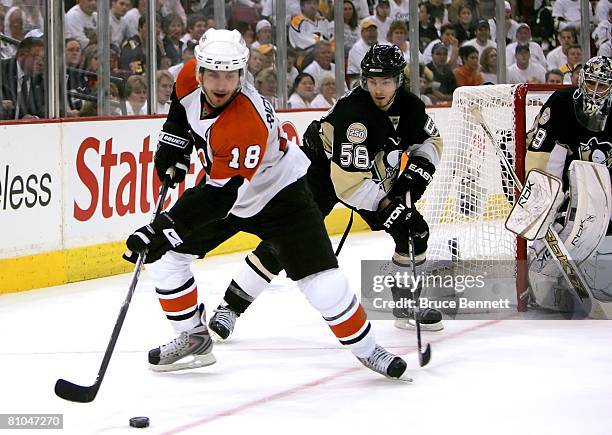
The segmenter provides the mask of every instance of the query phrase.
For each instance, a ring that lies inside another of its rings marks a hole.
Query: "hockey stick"
[[[82,403],[88,403],[94,400],[97,394],[107,369],[129,307],[130,302],[136,287],[140,273],[146,257],[146,252],[139,254],[132,276],[128,292],[122,305],[107,347],[94,384],[90,386],[83,386],[72,383],[63,379],[58,379],[55,385],[55,394],[61,398],[70,401]],[[157,201],[156,207],[151,221],[158,216],[162,208],[170,183],[168,178],[164,183],[160,191]]]
[[[592,292],[581,271],[572,261],[567,249],[556,231],[550,225],[543,240],[546,246],[565,279],[573,291],[573,295],[580,303],[584,309],[587,315],[591,316],[601,311],[599,304],[593,303],[595,300]],[[497,140],[492,133],[487,124],[481,112],[477,106],[472,106],[470,109],[471,114],[481,126],[493,145],[497,154],[508,173],[510,174],[518,190],[522,190],[523,184],[518,178],[514,169],[510,163],[507,157],[503,152]]]
[[[415,299],[417,305],[413,311],[416,328],[417,346],[419,362],[420,366],[422,367],[428,364],[431,358],[431,347],[429,343],[427,343],[424,352],[422,349],[422,341],[420,319],[420,310],[419,306],[420,292],[417,296],[415,292]],[[416,279],[416,266],[414,240],[411,229],[409,232],[410,254],[410,258],[412,266],[413,275]],[[412,207],[410,192],[406,192],[406,203],[408,207]]]

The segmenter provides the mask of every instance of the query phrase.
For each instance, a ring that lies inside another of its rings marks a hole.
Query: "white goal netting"
[[[512,206],[516,192],[512,179],[502,165],[493,146],[480,125],[470,113],[470,108],[475,105],[479,108],[486,122],[513,166],[524,166],[523,160],[525,153],[525,129],[529,129],[540,108],[553,90],[531,91],[527,85],[497,85],[493,86],[463,87],[456,90],[448,119],[435,119],[444,141],[444,150],[432,183],[418,205],[430,227],[430,235],[427,258],[434,269],[442,263],[460,273],[484,272],[491,277],[517,277],[517,261],[525,247],[521,242],[517,248],[517,238],[504,227],[505,220]]]

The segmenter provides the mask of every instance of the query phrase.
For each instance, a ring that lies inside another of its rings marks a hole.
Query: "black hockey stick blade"
[[[63,379],[58,379],[55,385],[55,394],[61,398],[69,401],[81,403],[87,403],[92,402],[95,398],[99,389],[100,385],[97,381],[93,386],[81,386],[65,380]]]
[[[428,364],[431,358],[431,347],[429,343],[428,342],[425,349],[422,353],[419,348],[419,363],[421,367],[423,367]]]

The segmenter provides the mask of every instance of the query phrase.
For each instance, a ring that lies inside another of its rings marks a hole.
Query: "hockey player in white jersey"
[[[249,51],[239,32],[210,29],[204,34],[195,50],[195,59],[185,64],[176,81],[169,113],[161,133],[154,164],[161,179],[168,174],[175,183],[183,180],[194,145],[206,169],[206,178],[195,187],[187,190],[170,210],[160,215],[150,224],[137,229],[127,240],[126,259],[135,263],[138,253],[146,252],[147,269],[154,283],[161,306],[179,336],[172,341],[148,352],[151,370],[166,371],[205,366],[215,362],[203,304],[198,304],[198,291],[190,266],[194,258],[201,257],[238,232],[245,231],[256,235],[274,247],[281,264],[309,301],[321,314],[341,344],[347,346],[366,367],[390,378],[401,378],[406,372],[406,362],[377,345],[365,312],[340,271],[320,213],[304,180],[309,161],[295,144],[286,141],[273,108],[245,79]]]
[[[568,250],[572,261],[581,269],[595,297],[605,306],[612,302],[612,226],[610,222],[611,199],[609,176],[612,169],[612,122],[609,117],[610,108],[612,104],[612,59],[598,55],[588,61],[580,73],[578,86],[559,90],[553,93],[541,109],[528,135],[528,151],[526,157],[526,170],[539,169],[562,180],[562,187],[566,200],[551,212],[555,227]],[[536,303],[545,308],[573,312],[572,300],[567,291],[568,287],[543,243],[535,242],[530,250],[530,287]],[[575,161],[592,162],[598,165],[571,164]]]

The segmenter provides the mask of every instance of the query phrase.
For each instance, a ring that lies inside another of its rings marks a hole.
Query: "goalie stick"
[[[139,254],[132,276],[128,292],[122,305],[117,319],[115,324],[94,384],[90,386],[82,386],[63,379],[58,379],[55,385],[55,394],[61,398],[70,401],[81,403],[88,403],[93,401],[97,394],[107,369],[115,346],[117,341],[139,278],[140,273],[146,257],[146,252]],[[171,180],[167,178],[160,191],[153,216],[151,222],[158,216],[162,208]]]
[[[546,246],[565,279],[573,291],[573,295],[581,304],[588,316],[595,317],[600,317],[603,313],[601,308],[594,298],[591,290],[582,273],[577,266],[572,261],[567,249],[561,240],[557,232],[550,225],[543,240]],[[514,169],[501,149],[497,140],[492,133],[485,120],[480,110],[477,106],[472,106],[470,109],[471,114],[483,129],[493,145],[497,154],[507,171],[511,176],[518,190],[522,190],[523,186],[522,182],[518,178]]]

